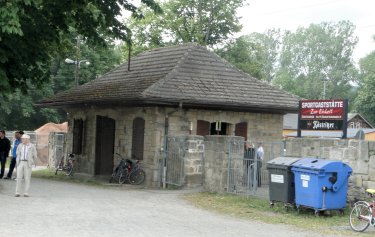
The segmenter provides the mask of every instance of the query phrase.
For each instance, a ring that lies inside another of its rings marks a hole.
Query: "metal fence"
[[[185,140],[180,139],[177,137],[167,137],[167,142],[166,147],[164,150],[164,155],[163,159],[161,163],[161,173],[160,171],[161,177],[163,184],[169,184],[178,186],[182,186],[185,182],[184,161],[184,154],[186,151],[186,144]]]
[[[261,143],[255,142],[229,141],[228,144],[228,169],[227,192],[242,195],[257,195],[261,192],[268,192],[269,176],[266,166],[267,162],[277,157],[284,156],[284,142],[265,142]],[[262,148],[265,154],[261,157],[260,152]],[[260,193],[260,197],[266,195],[265,193]]]

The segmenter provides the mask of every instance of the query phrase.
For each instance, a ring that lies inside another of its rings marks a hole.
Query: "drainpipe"
[[[168,146],[167,139],[169,132],[169,116],[176,112],[180,111],[182,108],[182,102],[179,102],[179,108],[172,111],[168,113],[166,113],[165,118],[165,126],[164,141],[164,145],[163,150],[164,148],[163,166],[163,172],[162,181],[163,189],[166,189],[166,185],[167,167],[167,152]]]

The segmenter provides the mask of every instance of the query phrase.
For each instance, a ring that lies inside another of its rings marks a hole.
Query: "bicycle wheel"
[[[129,180],[130,184],[139,185],[143,183],[145,179],[145,172],[141,169],[130,173],[129,178]]]
[[[372,211],[369,205],[365,202],[356,202],[350,213],[349,222],[352,229],[353,230],[357,232],[362,232],[367,229],[369,225],[372,218]]]
[[[129,177],[128,172],[124,171],[120,173],[119,178],[119,184],[122,184],[126,182],[127,180],[128,182]]]
[[[73,165],[70,163],[68,163],[65,170],[66,174],[66,175],[71,176],[73,173]]]

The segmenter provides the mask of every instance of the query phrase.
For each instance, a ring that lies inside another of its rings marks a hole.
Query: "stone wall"
[[[375,189],[375,142],[371,141],[357,140],[345,140],[323,139],[308,139],[304,138],[302,139],[292,139],[287,141],[286,150],[286,156],[305,157],[313,157],[332,160],[339,160],[349,165],[353,169],[353,173],[349,180],[349,186],[348,193],[349,199],[353,200],[355,198],[365,198],[365,189],[370,188]]]
[[[73,133],[73,123],[74,119],[83,119],[84,123],[83,146],[82,154],[77,156],[77,165],[79,172],[85,173],[91,175],[95,175],[95,157],[96,135],[96,116],[104,116],[112,118],[116,121],[115,130],[115,142],[114,153],[126,154],[127,158],[131,156],[133,124],[135,118],[140,117],[145,120],[144,149],[144,158],[141,164],[146,172],[146,186],[159,187],[161,182],[160,164],[164,156],[163,153],[165,133],[165,122],[167,117],[169,121],[168,136],[187,136],[196,134],[197,120],[203,120],[211,122],[221,121],[230,124],[230,136],[234,134],[235,123],[248,122],[248,140],[269,142],[280,141],[282,136],[282,114],[274,114],[225,111],[200,110],[194,109],[177,108],[155,107],[117,107],[113,106],[106,108],[95,106],[89,106],[80,108],[71,108],[67,110],[69,117],[69,128],[66,140],[66,145],[65,154],[71,153],[72,149]],[[191,184],[198,182],[200,174],[192,172],[191,168],[187,168],[187,178]],[[199,167],[199,158],[200,154],[192,152],[187,160],[187,164],[196,163]],[[117,156],[114,156],[114,164],[117,165],[119,161]],[[190,132],[190,123],[193,122],[193,130]]]
[[[193,187],[198,187],[203,185],[204,173],[204,156],[205,148],[204,141],[202,136],[186,136],[186,142],[187,148],[185,153],[184,164],[185,186],[190,188]]]
[[[243,171],[243,160],[244,154],[243,143],[244,139],[243,137],[229,136],[206,136],[205,141],[204,171],[205,171],[203,186],[206,191],[223,193],[227,192],[228,182],[228,171],[232,170],[228,168],[230,160],[228,158],[229,151],[232,156],[231,165],[232,169],[237,169],[240,171]],[[236,142],[241,145],[241,149],[231,150],[232,147],[229,147],[230,142],[228,141]],[[243,176],[239,172],[238,176]]]

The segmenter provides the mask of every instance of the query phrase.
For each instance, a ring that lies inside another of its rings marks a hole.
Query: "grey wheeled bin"
[[[295,162],[299,161],[300,158],[292,157],[279,157],[274,159],[267,162],[267,169],[269,173],[269,190],[270,206],[273,206],[275,202],[283,202],[286,209],[288,208],[288,204],[295,204],[295,191],[294,178],[294,174],[291,170],[292,166]]]

